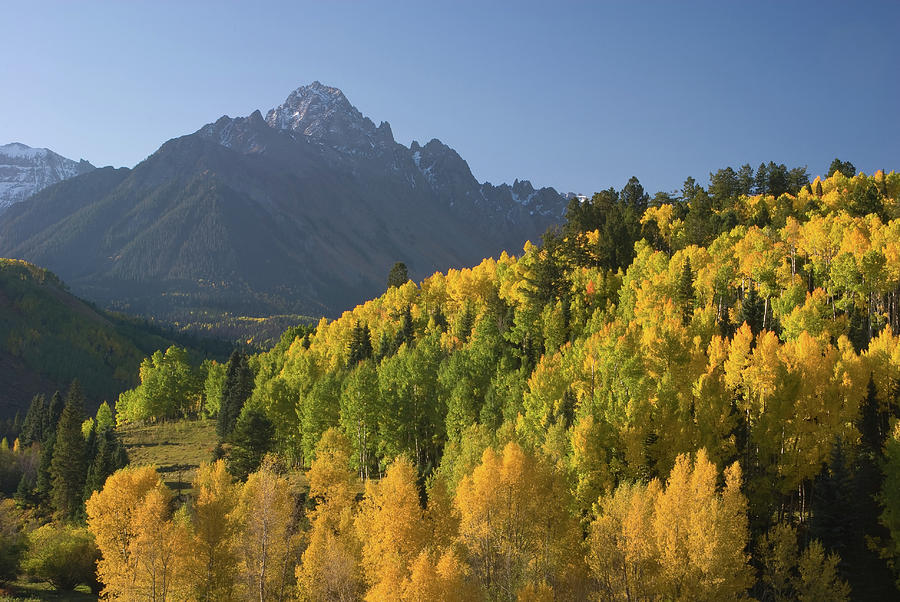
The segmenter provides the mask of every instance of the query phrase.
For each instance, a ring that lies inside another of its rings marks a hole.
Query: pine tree
[[[246,401],[251,395],[253,388],[253,374],[248,364],[246,356],[236,350],[232,354],[227,365],[225,381],[223,388],[217,425],[217,433],[220,439],[224,440],[230,435]]]
[[[406,283],[409,279],[407,266],[402,262],[396,262],[392,267],[388,275],[387,284],[387,288],[389,289],[393,287],[399,287]]]
[[[401,316],[400,325],[395,338],[395,348],[399,348],[401,344],[405,342],[409,348],[411,346],[415,343],[415,332],[411,312],[411,307],[408,303]]]
[[[50,403],[46,406],[46,410],[40,413],[41,423],[41,452],[36,483],[36,493],[39,499],[45,499],[49,496],[52,482],[51,473],[51,468],[56,440],[57,427],[64,405],[60,394],[57,390],[51,398]]]
[[[230,436],[232,447],[227,457],[226,462],[229,472],[240,480],[246,479],[248,475],[258,469],[264,455],[272,449],[275,431],[274,425],[262,411],[248,407],[239,417]]]
[[[676,293],[676,300],[681,307],[682,321],[685,325],[689,324],[693,316],[694,308],[695,293],[693,284],[694,278],[689,257],[685,259],[683,267],[678,283]]]
[[[741,311],[737,322],[741,323],[746,322],[750,327],[753,334],[755,335],[762,331],[764,307],[756,289],[751,282],[741,304]]]
[[[816,479],[813,487],[812,514],[810,521],[810,536],[819,540],[827,550],[838,553],[840,557],[847,557],[850,541],[857,530],[852,475],[847,464],[847,459],[842,442],[837,439],[832,450],[829,465]]]
[[[84,491],[84,498],[88,499],[94,491],[101,490],[107,478],[117,470],[124,467],[128,464],[127,452],[113,429],[108,427],[98,432],[96,452],[88,469]]]
[[[835,158],[829,166],[827,176],[829,177],[833,176],[837,171],[846,177],[850,178],[856,175],[856,168],[850,161],[842,161],[838,158]]]
[[[48,422],[48,418],[44,415],[48,412],[45,395],[39,394],[33,397],[28,409],[19,438],[22,445],[27,446],[35,442],[42,442],[44,433],[44,424]]]
[[[35,493],[39,499],[44,499],[50,494],[52,480],[51,475],[51,468],[56,438],[56,434],[55,430],[45,435],[41,445],[40,457],[35,487]]]
[[[352,368],[362,361],[371,357],[373,352],[371,341],[371,334],[368,325],[362,323],[358,320],[355,326],[351,331],[351,336],[348,345],[348,354],[347,367]]]
[[[72,518],[81,508],[84,487],[86,462],[85,457],[85,442],[81,429],[83,419],[83,394],[76,380],[71,386],[67,398],[57,429],[57,435],[50,469],[51,483],[51,502],[58,515],[64,519]]]
[[[60,419],[65,403],[59,391],[55,391],[51,399],[48,407],[48,411],[44,414],[45,420],[43,427],[43,431],[45,435],[51,431],[55,431],[57,425]]]

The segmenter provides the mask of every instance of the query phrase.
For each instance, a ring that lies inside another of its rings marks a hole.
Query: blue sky
[[[401,144],[439,138],[462,154],[479,180],[496,183],[524,178],[565,191],[590,192],[623,184],[635,174],[649,191],[677,189],[688,174],[705,183],[709,172],[724,166],[773,160],[821,174],[836,155],[864,171],[900,169],[900,2],[512,2],[344,1],[240,3],[222,2],[6,2],[0,2],[4,22],[0,69],[0,143],[18,141],[103,165],[133,166],[170,138],[194,131],[224,114],[238,116],[279,105],[292,89],[315,80],[341,88],[353,104],[377,123],[386,119]]]

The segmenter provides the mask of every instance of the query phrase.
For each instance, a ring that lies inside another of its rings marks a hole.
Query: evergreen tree
[[[848,547],[857,527],[855,519],[853,481],[842,442],[838,439],[833,446],[829,465],[819,474],[814,482],[810,524],[810,537],[817,539],[829,550],[837,553],[843,558],[847,558]]]
[[[217,434],[221,440],[226,439],[231,433],[245,403],[252,393],[254,382],[253,374],[248,364],[246,356],[235,349],[228,361],[217,423]]]
[[[40,458],[36,482],[36,493],[39,499],[46,499],[50,493],[52,480],[51,475],[51,468],[56,440],[57,427],[64,405],[60,393],[56,390],[45,410],[39,413],[42,420],[40,429],[41,433]]]
[[[681,275],[678,282],[678,287],[676,291],[676,302],[680,305],[683,324],[689,324],[693,316],[695,295],[694,286],[694,278],[689,257],[685,259]]]
[[[396,352],[396,348],[394,346],[394,339],[389,334],[387,330],[383,330],[375,354],[376,363],[379,363],[383,359],[391,356]]]
[[[838,172],[847,177],[850,178],[856,175],[856,168],[850,161],[842,161],[838,158],[835,158],[831,163],[828,169],[827,176],[829,177]]]
[[[64,408],[58,425],[50,471],[51,481],[51,502],[58,515],[64,519],[72,518],[81,509],[86,468],[85,451],[85,442],[81,428],[84,419],[83,410],[84,398],[79,385],[75,380],[70,388]]]
[[[49,410],[46,403],[45,395],[39,394],[33,397],[29,406],[22,428],[20,436],[20,443],[24,446],[28,446],[35,442],[42,442],[44,434],[44,425],[50,421],[46,415]]]
[[[689,203],[689,210],[685,220],[684,226],[689,244],[706,245],[715,233],[714,216],[712,201],[707,193],[702,187],[696,186]]]
[[[628,207],[632,208],[640,217],[647,208],[649,200],[649,196],[645,191],[643,187],[636,176],[632,176],[620,193],[620,200]]]
[[[684,203],[690,203],[702,188],[693,177],[689,176],[683,183],[681,196]]]
[[[757,170],[754,182],[754,188],[753,192],[758,195],[763,194],[768,194],[769,174],[767,163],[761,163]]]
[[[803,167],[797,167],[790,170],[787,177],[788,185],[788,192],[795,195],[803,188],[809,186],[809,176],[806,165]]]
[[[460,315],[456,330],[456,336],[464,342],[468,340],[474,326],[476,316],[475,314],[475,310],[471,303],[466,302]]]
[[[752,167],[748,164],[744,164],[737,173],[737,192],[742,195],[748,196],[752,193],[754,182],[754,172]]]
[[[22,475],[15,493],[14,498],[20,505],[30,504],[35,502],[34,491],[36,484],[35,480],[26,470]]]
[[[46,435],[41,443],[40,452],[40,458],[35,486],[35,493],[39,499],[44,499],[50,494],[52,480],[51,475],[51,468],[56,437],[55,429]]]
[[[742,300],[741,309],[738,320],[739,324],[745,322],[749,325],[754,335],[762,331],[764,305],[751,281]]]
[[[785,164],[776,164],[773,162],[769,162],[768,167],[768,171],[767,194],[774,196],[776,198],[789,191],[789,174]]]
[[[396,334],[395,345],[395,349],[399,348],[401,344],[405,342],[409,348],[413,346],[415,341],[415,333],[413,321],[411,313],[411,306],[407,304],[401,317],[400,326]]]
[[[351,336],[348,345],[348,354],[347,367],[351,368],[355,366],[360,362],[371,357],[373,352],[371,341],[371,334],[367,324],[362,324],[358,319],[355,326],[351,331]]]
[[[61,416],[65,403],[59,391],[55,391],[50,401],[48,411],[45,416],[47,421],[44,425],[45,433],[51,430],[55,430]]]
[[[740,194],[738,176],[730,166],[714,173],[710,173],[710,183],[708,192],[719,208],[723,207],[728,203],[734,200]]]
[[[226,460],[226,464],[230,473],[240,480],[246,479],[249,474],[255,472],[259,467],[264,455],[272,449],[274,440],[275,427],[262,411],[248,407],[246,411],[242,412],[235,425],[230,438],[232,447]]]
[[[405,263],[401,262],[396,262],[389,272],[387,282],[387,288],[389,289],[393,287],[399,287],[409,281],[408,271]]]
[[[107,478],[117,470],[124,467],[128,464],[127,452],[113,429],[108,426],[97,433],[97,446],[96,451],[87,473],[84,491],[84,500],[88,499],[94,491],[101,490]]]
[[[874,380],[870,377],[866,397],[862,404],[856,426],[861,435],[853,468],[852,497],[852,511],[854,515],[850,523],[855,527],[848,543],[849,553],[841,559],[846,568],[845,572],[855,595],[862,599],[888,599],[895,593],[889,568],[885,562],[869,545],[869,541],[885,541],[891,536],[879,522],[880,507],[877,498],[883,487],[884,475],[881,469],[884,458],[884,448],[889,432],[890,413],[882,408],[877,396]]]
[[[529,273],[524,277],[527,287],[522,290],[526,296],[535,306],[540,307],[563,296],[568,288],[568,283],[563,255],[563,239],[558,232],[549,230],[544,234],[541,247],[534,256],[534,262]],[[602,235],[600,240],[605,240]]]

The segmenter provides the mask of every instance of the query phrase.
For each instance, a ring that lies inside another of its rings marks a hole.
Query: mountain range
[[[54,271],[80,296],[114,309],[174,320],[207,314],[271,315],[288,313],[331,317],[383,291],[389,269],[397,261],[405,262],[412,278],[420,279],[438,270],[473,265],[504,250],[516,252],[562,218],[567,200],[552,188],[535,189],[528,181],[497,185],[478,182],[461,156],[438,140],[406,146],[395,141],[389,123],[375,124],[356,109],[339,89],[314,82],[291,93],[280,107],[238,118],[224,116],[189,135],[170,140],[132,169],[96,168],[46,188],[0,214],[0,255],[30,261]]]
[[[0,213],[12,205],[22,201],[39,191],[61,181],[92,170],[94,166],[85,160],[75,161],[62,156],[46,148],[32,148],[20,143],[15,142],[0,146]]]

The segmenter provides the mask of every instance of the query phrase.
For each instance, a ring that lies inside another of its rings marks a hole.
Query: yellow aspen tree
[[[261,602],[289,600],[293,594],[290,577],[294,575],[294,522],[295,504],[293,490],[289,481],[277,473],[272,463],[267,458],[258,472],[251,474],[241,489],[237,506],[230,517],[242,526],[235,536],[235,543],[240,557],[239,571],[242,582],[244,598]]]
[[[323,434],[316,448],[315,457],[307,474],[310,489],[309,496],[317,501],[316,513],[330,512],[334,514],[328,520],[335,520],[342,510],[351,507],[354,500],[357,483],[354,473],[349,468],[352,451],[350,444],[345,435],[335,428],[329,428]]]
[[[412,563],[409,578],[404,581],[402,598],[403,602],[467,602],[484,598],[469,578],[469,571],[465,564],[451,548],[443,548],[442,551],[423,550]]]
[[[154,601],[181,600],[185,599],[188,591],[185,564],[189,532],[187,528],[187,518],[183,512],[179,512],[173,519],[168,519],[171,493],[166,487],[159,487],[149,490],[134,515],[135,538],[132,542],[132,553],[136,560],[136,599],[143,598]]]
[[[555,602],[558,598],[552,587],[548,583],[544,582],[535,583],[531,582],[522,587],[517,593],[516,598],[516,602]]]
[[[144,502],[151,492],[156,492],[155,499],[166,498],[167,490],[153,467],[145,467],[121,469],[109,477],[101,491],[96,491],[86,502],[88,528],[94,536],[102,555],[97,570],[99,580],[104,584],[103,595],[111,598],[134,599],[147,595],[143,569],[146,563],[142,555],[147,550],[144,546],[147,528],[157,530],[161,525],[150,522],[152,517]]]
[[[652,598],[659,587],[659,562],[653,528],[654,503],[660,491],[659,481],[654,479],[649,485],[623,483],[612,493],[600,497],[598,504],[599,514],[591,524],[588,539],[588,565],[599,588],[598,595],[601,600],[639,600]]]
[[[238,488],[227,471],[223,459],[214,463],[201,465],[193,482],[193,488],[191,554],[187,557],[188,569],[192,577],[195,599],[207,602],[236,600],[235,588],[237,580],[238,556],[234,540],[239,528],[233,513],[238,501]]]
[[[544,461],[525,451],[516,443],[510,441],[499,456],[491,447],[484,451],[481,464],[458,485],[454,504],[460,515],[459,540],[466,548],[476,578],[493,598],[513,599],[517,592],[529,582],[539,583],[545,581],[560,592],[566,587],[574,587],[583,565],[583,556],[572,553],[580,547],[580,534],[576,522],[569,512],[571,502],[563,477]]]
[[[412,563],[409,578],[404,581],[402,593],[402,599],[406,602],[441,602],[445,593],[435,565],[428,550],[423,550]]]
[[[310,497],[317,500],[318,504],[309,516],[312,524],[308,545],[296,570],[298,587],[302,599],[313,601],[328,600],[350,601],[360,599],[364,589],[360,563],[360,546],[353,529],[352,516],[356,480],[349,463],[351,451],[349,442],[343,434],[332,428],[324,433],[316,447],[316,456],[307,475],[310,486]]]
[[[440,474],[434,474],[428,481],[426,489],[428,502],[425,517],[428,543],[434,548],[442,548],[451,546],[458,534],[459,520],[453,505],[453,499],[451,495],[445,478]]]
[[[707,599],[736,599],[744,597],[753,580],[753,572],[748,563],[749,558],[745,551],[748,535],[746,500],[740,490],[741,475],[739,465],[735,463],[725,471],[725,488],[720,494],[716,491],[717,469],[709,460],[705,451],[700,449],[693,464],[687,455],[679,456],[664,490],[657,497],[654,509],[654,529],[664,584],[663,596],[678,600]]]
[[[416,485],[416,468],[406,457],[399,457],[391,464],[382,480],[377,483],[369,481],[366,487],[366,494],[356,518],[356,525],[362,545],[362,560],[366,581],[371,586],[366,596],[366,600],[396,600],[402,596],[401,585],[408,576],[413,561],[426,546],[428,535]]]

